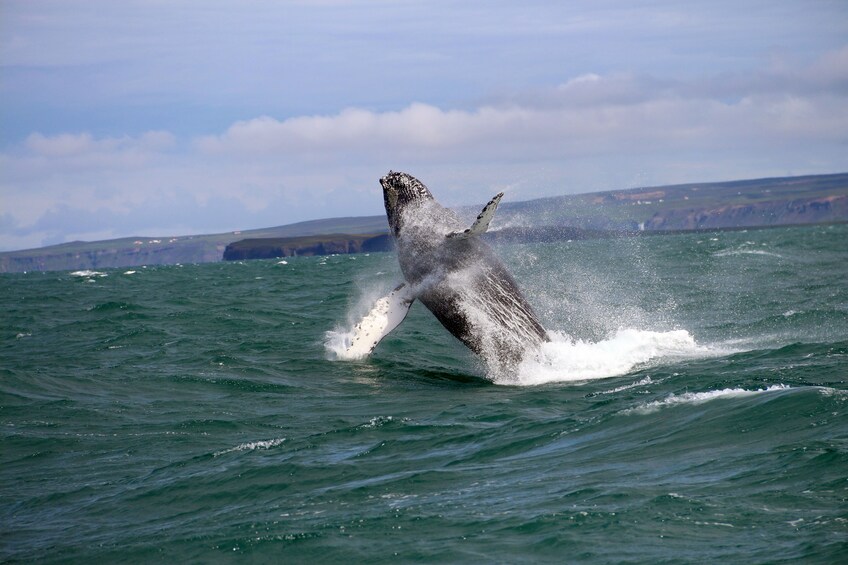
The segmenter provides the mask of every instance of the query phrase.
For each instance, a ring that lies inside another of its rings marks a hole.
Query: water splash
[[[372,281],[370,285],[361,289],[356,300],[349,305],[346,320],[324,334],[324,348],[328,358],[334,360],[352,361],[366,358],[370,352],[359,349],[351,349],[355,333],[355,326],[362,321],[364,316],[369,313],[378,301],[388,294],[388,286],[385,280],[377,282]]]
[[[633,329],[620,329],[610,338],[596,342],[577,340],[556,332],[551,333],[552,341],[543,345],[538,355],[524,359],[516,376],[498,378],[495,382],[499,384],[530,386],[550,383],[581,382],[624,375],[638,368],[664,360],[699,357],[715,353],[710,348],[698,345],[687,330],[678,330],[662,332]]]

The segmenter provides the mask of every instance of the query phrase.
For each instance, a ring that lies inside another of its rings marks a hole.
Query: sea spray
[[[524,385],[537,385],[551,383],[574,383],[623,375],[649,364],[709,355],[711,350],[698,344],[686,329],[665,332],[631,329],[621,329],[609,338],[596,342],[577,340],[558,332],[551,332],[552,341],[543,345],[539,354],[527,357],[519,368],[518,374],[512,379],[507,378],[495,382],[499,384]]]
[[[392,256],[390,265],[383,264],[389,258],[381,253],[380,262],[380,268],[373,272],[359,271],[355,277],[354,284],[354,291],[349,295],[344,321],[336,323],[333,328],[324,332],[323,342],[326,358],[330,360],[360,360],[368,356],[359,352],[348,352],[354,337],[354,328],[369,312],[381,298],[385,297],[402,279],[396,260]]]
[[[644,245],[637,237],[615,240],[615,246],[608,241],[584,241],[576,243],[545,244],[534,246],[504,246],[497,250],[509,265],[520,286],[549,331],[558,331],[578,340],[595,342],[607,339],[621,328],[640,328],[658,331],[667,331],[683,327],[678,318],[675,296],[657,273],[660,259],[656,249]],[[610,264],[615,264],[617,276],[610,277]]]

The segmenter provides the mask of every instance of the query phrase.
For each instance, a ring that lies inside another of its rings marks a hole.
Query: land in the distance
[[[489,237],[497,241],[547,241],[628,234],[653,234],[697,230],[716,230],[843,222],[848,221],[848,173],[650,187],[551,197],[521,202],[505,202],[501,204]],[[385,215],[315,220],[271,228],[206,235],[167,237],[136,237],[94,242],[74,242],[37,249],[0,253],[0,272],[94,269],[162,264],[213,262],[225,259],[244,259],[386,250],[391,246]],[[478,206],[460,209],[471,220],[478,211]]]

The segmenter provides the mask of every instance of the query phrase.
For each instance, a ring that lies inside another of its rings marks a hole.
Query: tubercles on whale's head
[[[424,184],[413,176],[406,173],[390,171],[387,175],[380,179],[380,183],[383,188],[385,206],[389,224],[395,236],[399,235],[402,211],[411,204],[417,204],[427,200],[433,200],[433,196]]]

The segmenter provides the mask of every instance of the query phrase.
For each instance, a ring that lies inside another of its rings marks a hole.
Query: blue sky
[[[834,0],[642,2],[606,1],[541,2],[351,1],[198,1],[4,0],[0,5],[0,251],[78,240],[191,234],[257,228],[317,218],[384,213],[378,178],[390,169],[410,171],[427,183],[441,202],[451,205],[478,203],[505,189],[507,200],[671,183],[848,171],[848,1]]]

